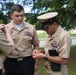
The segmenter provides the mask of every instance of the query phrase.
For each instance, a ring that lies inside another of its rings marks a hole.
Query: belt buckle
[[[20,57],[16,60],[19,61],[23,61],[23,58]]]

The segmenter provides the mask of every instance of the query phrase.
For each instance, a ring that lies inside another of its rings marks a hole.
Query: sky
[[[33,1],[31,0],[26,0],[26,5],[25,3],[24,7],[22,1],[24,0],[19,0],[19,3],[18,4],[22,5],[25,11],[25,13],[29,13],[28,12],[30,13],[33,6]],[[10,1],[8,0],[0,0],[0,3],[2,2],[3,3],[4,2],[8,3]],[[17,4],[18,0],[13,0],[14,3]],[[2,7],[2,5],[0,4],[0,10]],[[11,2],[13,1],[11,0],[10,0]],[[30,2],[31,2],[31,3],[30,4]]]
[[[22,2],[23,4],[22,0],[20,0],[18,4],[20,4],[24,7],[25,13],[29,13],[28,12],[30,13],[33,6],[33,1],[31,0],[27,0],[25,5],[23,6]],[[18,0],[13,0],[16,5],[17,1]],[[31,2],[31,3],[30,4],[30,2]]]

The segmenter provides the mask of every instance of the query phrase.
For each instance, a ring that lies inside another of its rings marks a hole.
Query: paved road
[[[76,39],[72,39],[72,44],[70,45],[75,46],[76,46]],[[44,47],[44,45],[45,41],[40,41],[40,47]]]

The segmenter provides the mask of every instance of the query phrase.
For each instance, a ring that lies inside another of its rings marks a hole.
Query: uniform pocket
[[[21,44],[25,46],[25,48],[27,48],[31,46],[32,44],[31,40],[32,42],[32,37],[30,36],[23,36],[21,43]]]

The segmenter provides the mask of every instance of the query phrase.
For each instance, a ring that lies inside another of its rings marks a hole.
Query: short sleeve
[[[10,41],[7,41],[6,36],[4,33],[5,32],[0,31],[0,51],[1,51],[7,55],[8,54],[13,50],[14,50],[14,48],[12,44],[11,45]]]
[[[33,45],[38,45],[39,43],[38,35],[37,34],[35,27],[33,30],[33,36],[32,41]]]
[[[8,41],[0,39],[0,51],[1,51],[6,54],[6,55],[11,53],[12,51],[13,50],[14,50],[13,44],[12,46],[11,43]]]
[[[71,38],[69,34],[66,34],[62,39],[60,42],[59,48],[58,52],[59,50],[59,56],[63,58],[69,58],[70,52],[71,42]]]

